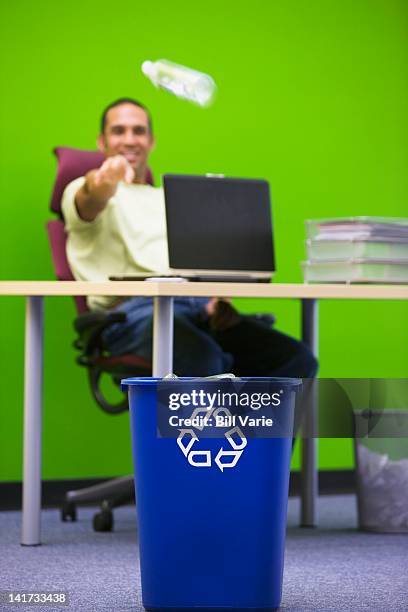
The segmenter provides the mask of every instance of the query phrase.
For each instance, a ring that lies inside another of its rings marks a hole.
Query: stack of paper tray
[[[408,283],[408,218],[374,217],[351,217],[311,220],[306,222],[307,232],[306,248],[308,260],[302,263],[305,282],[383,283]]]

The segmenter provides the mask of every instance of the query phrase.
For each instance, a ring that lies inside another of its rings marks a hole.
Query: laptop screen
[[[163,178],[165,196],[170,268],[182,269],[274,272],[275,268],[269,186],[265,180],[173,175],[167,174]]]

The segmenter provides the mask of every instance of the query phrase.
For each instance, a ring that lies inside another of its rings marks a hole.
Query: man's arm
[[[134,172],[131,166],[123,156],[117,155],[106,160],[99,169],[88,172],[85,177],[85,182],[75,195],[75,203],[77,211],[81,219],[88,222],[94,221],[99,213],[105,208],[110,198],[115,194],[119,182],[124,181],[128,183],[132,183],[134,176]]]

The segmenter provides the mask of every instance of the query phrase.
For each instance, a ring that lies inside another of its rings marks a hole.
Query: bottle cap
[[[151,78],[154,76],[154,63],[151,61],[144,61],[142,64],[141,68],[143,73],[147,76]]]

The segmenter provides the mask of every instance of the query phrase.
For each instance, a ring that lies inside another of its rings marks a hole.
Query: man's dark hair
[[[103,134],[105,130],[106,124],[106,119],[108,111],[111,109],[124,104],[131,104],[144,110],[146,113],[148,120],[148,124],[149,130],[151,135],[153,135],[153,129],[151,116],[149,111],[145,105],[138,101],[134,99],[130,98],[121,98],[116,100],[107,106],[104,110],[101,119],[101,134]]]

